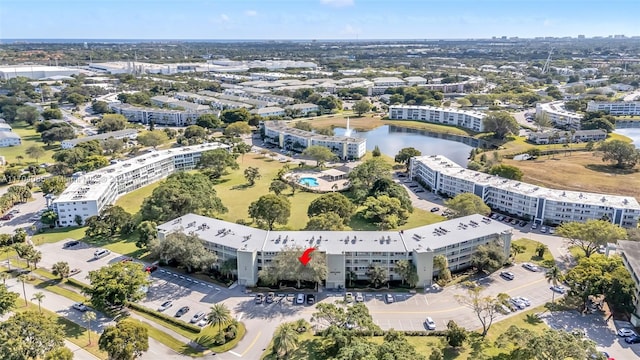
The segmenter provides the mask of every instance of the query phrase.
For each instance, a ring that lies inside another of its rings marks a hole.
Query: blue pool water
[[[316,178],[312,177],[304,177],[299,179],[299,183],[303,185],[311,187],[315,187],[319,186],[319,184]]]

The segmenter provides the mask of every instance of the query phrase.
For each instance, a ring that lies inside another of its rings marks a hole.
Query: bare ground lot
[[[600,156],[591,152],[576,152],[565,155],[560,153],[553,158],[544,156],[532,161],[518,161],[503,159],[503,163],[516,166],[525,173],[522,181],[556,189],[591,192],[632,196],[640,199],[640,173],[638,169],[626,170],[617,169],[602,161]]]

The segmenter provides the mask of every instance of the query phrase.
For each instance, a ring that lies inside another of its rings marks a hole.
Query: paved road
[[[0,234],[12,234],[17,228],[27,228],[36,223],[36,221],[30,219],[37,211],[46,208],[46,202],[42,192],[32,193],[33,200],[26,203],[16,205],[11,209],[18,209],[20,212],[14,215],[16,216],[10,220],[4,221],[0,220]],[[0,195],[2,192],[0,189]]]

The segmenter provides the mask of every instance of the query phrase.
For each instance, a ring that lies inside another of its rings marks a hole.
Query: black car
[[[315,296],[312,294],[308,294],[307,297],[307,304],[312,305],[315,303]]]
[[[66,242],[63,244],[63,248],[67,248],[75,246],[79,244],[79,241],[75,240],[73,240],[71,241]]]
[[[180,317],[188,312],[189,312],[190,308],[187,306],[183,306],[176,312],[175,317]]]
[[[625,338],[625,342],[629,344],[633,344],[640,343],[640,336],[635,335],[637,336],[632,336]]]
[[[436,212],[440,210],[440,208],[438,207],[434,207],[430,209],[430,212]]]

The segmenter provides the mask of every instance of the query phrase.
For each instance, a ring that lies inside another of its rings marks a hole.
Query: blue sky
[[[640,0],[365,0],[0,0],[0,40],[16,38],[61,39],[420,39],[489,38],[493,36],[514,36],[525,37],[548,36],[604,36],[612,34],[640,35],[640,24],[637,19],[640,12]]]

